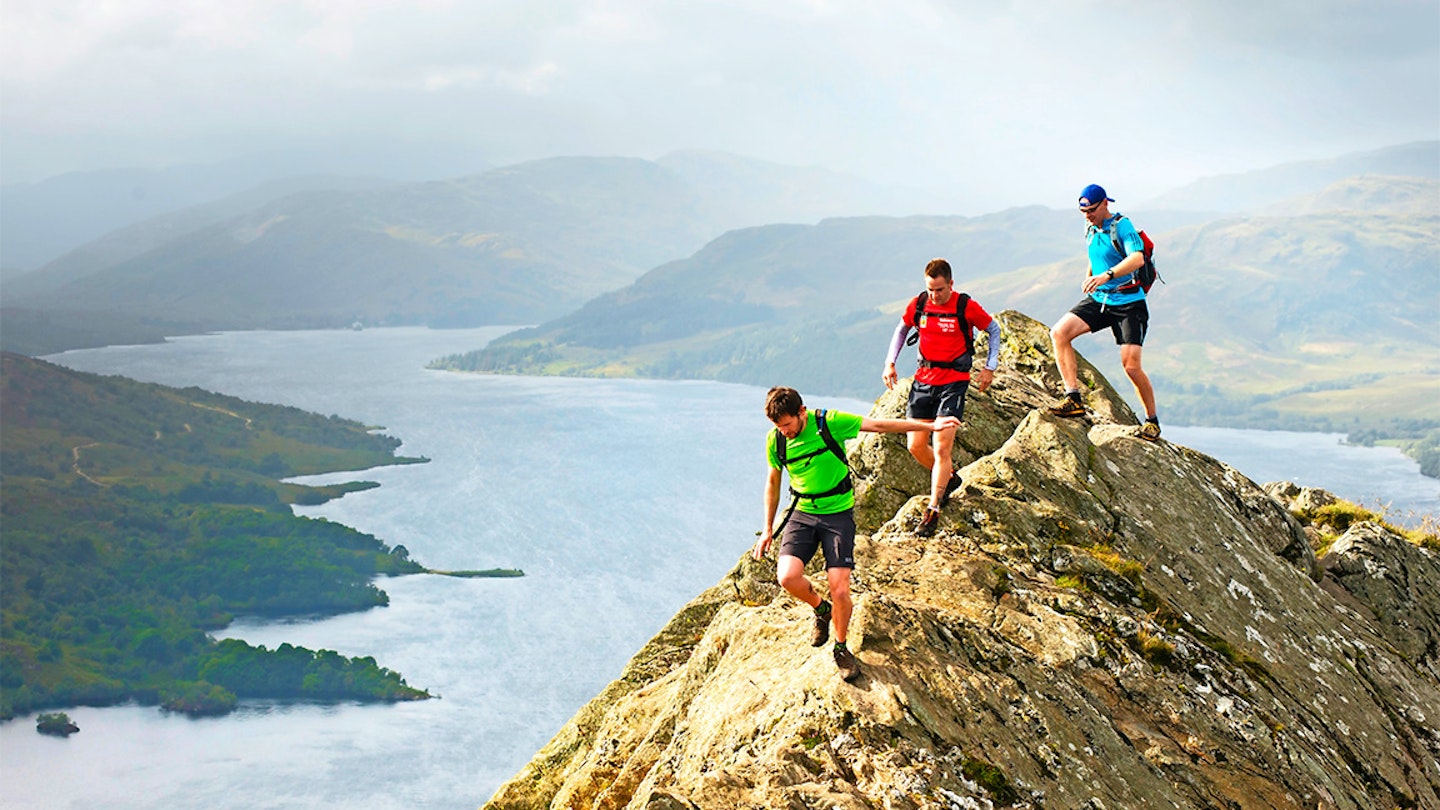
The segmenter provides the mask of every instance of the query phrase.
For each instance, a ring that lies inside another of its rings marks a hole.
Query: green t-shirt
[[[787,471],[790,478],[790,486],[797,491],[815,493],[828,491],[839,484],[848,472],[847,465],[827,449],[817,427],[814,411],[807,409],[806,425],[795,438],[786,440]],[[815,499],[801,497],[796,510],[812,514],[833,514],[852,509],[854,505],[853,492],[849,491],[841,494]],[[842,444],[859,436],[862,416],[827,409],[827,423],[832,437]],[[770,467],[779,469],[779,460],[775,453],[774,440],[775,430],[767,432],[766,447],[767,460]]]

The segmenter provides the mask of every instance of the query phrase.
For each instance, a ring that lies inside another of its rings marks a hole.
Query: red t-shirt
[[[943,362],[958,359],[965,351],[968,337],[961,329],[955,316],[960,292],[952,291],[950,299],[943,304],[935,304],[926,297],[923,315],[919,327],[919,351],[926,359]],[[931,385],[942,385],[970,379],[970,373],[947,368],[919,367],[915,375],[915,380]],[[969,299],[965,314],[965,321],[970,331],[988,328],[992,318],[975,300]],[[915,299],[910,300],[904,315],[904,324],[914,324]],[[931,317],[930,313],[938,313],[950,317]]]

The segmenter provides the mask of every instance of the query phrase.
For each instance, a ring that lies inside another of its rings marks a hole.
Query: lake
[[[194,385],[247,399],[281,403],[374,424],[404,441],[400,454],[428,456],[431,463],[318,476],[313,481],[374,480],[383,486],[298,512],[344,523],[409,549],[415,560],[440,569],[515,567],[527,573],[520,579],[457,579],[424,575],[382,579],[391,606],[338,617],[287,622],[240,620],[221,634],[272,647],[285,642],[375,658],[441,699],[395,705],[246,703],[229,717],[194,720],[139,706],[68,709],[83,731],[65,740],[35,734],[33,715],[0,725],[0,806],[7,808],[294,808],[344,805],[368,808],[476,808],[516,771],[690,598],[716,582],[748,548],[761,518],[765,421],[761,388],[717,383],[460,375],[423,369],[429,359],[478,347],[506,329],[436,331],[409,328],[356,331],[248,332],[178,338],[166,344],[78,351],[47,358],[73,368],[180,386]],[[1417,464],[1391,449],[1346,447],[1331,435],[1167,427],[1166,437],[1215,455],[1260,481],[1288,478],[1367,502],[1388,501],[1394,510],[1440,513],[1440,482],[1419,476]],[[864,412],[869,403],[817,396],[807,404]]]

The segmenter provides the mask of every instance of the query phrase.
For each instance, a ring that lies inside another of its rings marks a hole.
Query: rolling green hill
[[[393,456],[399,441],[347,420],[229,398],[193,388],[182,390],[77,372],[7,352],[0,356],[0,516],[0,616],[0,719],[43,707],[138,700],[196,713],[227,711],[238,697],[404,700],[428,696],[374,661],[284,645],[274,652],[233,641],[218,643],[205,632],[226,625],[235,614],[293,615],[350,611],[386,604],[389,598],[370,581],[377,574],[423,571],[402,551],[393,551],[376,538],[330,522],[296,517],[287,504],[316,503],[374,484],[359,482],[317,488],[280,482],[283,477],[412,461]]]

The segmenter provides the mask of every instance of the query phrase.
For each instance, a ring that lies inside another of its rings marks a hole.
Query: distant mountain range
[[[6,346],[53,351],[74,346],[75,330],[32,331],[37,324],[86,321],[85,313],[103,313],[107,322],[128,323],[128,331],[335,327],[354,323],[446,326],[538,322],[573,310],[596,295],[622,286],[657,264],[689,255],[729,228],[777,219],[808,223],[836,210],[858,210],[882,193],[865,181],[813,168],[776,166],[717,153],[686,152],[654,162],[627,158],[555,158],[501,168],[451,181],[401,184],[354,180],[282,194],[274,185],[128,226],[68,253],[36,271],[6,280]]]
[[[1440,182],[1421,178],[1350,178],[1284,204],[1294,215],[1238,216],[1136,212],[1133,219],[1155,237],[1164,284],[1154,290],[1148,365],[1178,422],[1343,428],[1357,417],[1439,421],[1440,329],[1433,314],[1440,309],[1440,212],[1433,204]],[[656,268],[629,287],[600,297],[574,313],[497,340],[483,350],[437,361],[441,368],[529,373],[710,378],[870,398],[878,393],[884,348],[906,300],[922,287],[921,269],[930,256],[947,256],[957,270],[959,286],[993,311],[1011,308],[1051,322],[1078,300],[1085,266],[1078,215],[1035,208],[977,218],[835,219],[817,225],[757,228],[726,234],[689,259]],[[1101,335],[1080,346],[1112,379],[1122,379],[1109,338]]]
[[[8,182],[0,188],[0,273],[12,275],[34,270],[89,241],[141,221],[267,187],[309,183],[306,178],[383,178],[385,182],[407,182],[465,175],[489,169],[493,164],[474,154],[473,147],[440,143],[420,145],[377,138],[366,141],[322,141],[279,149],[259,149],[247,155],[211,163],[177,165],[161,169],[121,168],[70,172],[35,182]]]
[[[991,310],[1013,309],[1051,321],[1080,297],[1083,222],[1077,213],[1029,206],[980,216],[832,216],[903,205],[903,195],[821,169],[780,166],[719,153],[681,152],[660,159],[555,157],[450,180],[419,183],[337,180],[292,189],[271,186],[127,226],[5,284],[0,343],[33,354],[212,329],[297,328],[400,324],[542,324],[440,364],[448,368],[568,374],[616,374],[790,383],[817,392],[873,396],[885,342],[905,301],[922,287],[921,268],[934,255],[951,259],[961,285]],[[1155,202],[1196,207],[1124,209],[1158,241],[1161,273],[1148,361],[1176,421],[1343,429],[1358,416],[1440,421],[1436,342],[1440,142],[1427,142],[1202,181]],[[1120,378],[1114,350],[1098,337],[1081,347],[1110,377]]]

